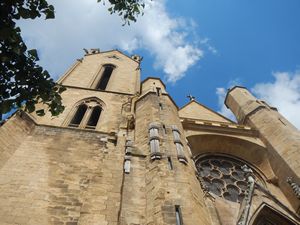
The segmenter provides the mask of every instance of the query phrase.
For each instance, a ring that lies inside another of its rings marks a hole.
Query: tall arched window
[[[107,86],[113,71],[115,68],[115,66],[110,64],[107,64],[103,66],[102,73],[100,78],[96,86],[96,89],[101,90],[105,90]]]
[[[86,106],[88,105],[82,104],[78,107],[78,108],[71,121],[69,125],[69,126],[74,127],[78,127],[80,124],[86,112],[88,107]]]
[[[79,105],[74,113],[72,118],[68,126],[73,127],[85,128],[90,129],[95,129],[99,121],[102,110],[102,104],[96,99],[89,99],[84,101]]]
[[[97,106],[93,107],[89,118],[86,126],[87,128],[91,128],[96,127],[97,124],[102,110],[100,106]]]

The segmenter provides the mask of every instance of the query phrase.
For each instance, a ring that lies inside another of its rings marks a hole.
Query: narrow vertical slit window
[[[176,221],[176,225],[183,225],[183,221],[180,207],[179,205],[175,205],[175,209]]]
[[[92,110],[92,112],[86,126],[88,128],[95,128],[97,124],[101,114],[101,110],[102,110],[100,106],[95,106]]]
[[[69,125],[69,126],[74,127],[78,127],[80,124],[87,110],[87,106],[84,104],[83,104],[79,106]]]
[[[157,96],[160,96],[161,94],[161,88],[157,87],[156,90]]]
[[[171,170],[173,170],[173,165],[171,157],[166,158],[168,159],[168,168]]]
[[[160,103],[159,104],[160,111],[164,110],[163,109],[163,105],[164,104]]]
[[[104,68],[104,70],[101,76],[100,80],[97,85],[96,88],[96,89],[101,90],[105,90],[106,88],[112,73],[114,69],[114,66],[112,65],[105,65]]]
[[[163,133],[164,135],[168,132],[166,132],[166,127],[163,123]]]

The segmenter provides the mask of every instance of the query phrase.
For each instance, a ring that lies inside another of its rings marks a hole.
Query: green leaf
[[[35,109],[35,107],[34,103],[30,101],[30,102],[28,101],[27,103],[26,101],[25,109],[30,113],[34,111]]]
[[[55,17],[55,13],[53,5],[49,5],[48,9],[45,10],[45,11],[46,18],[44,19],[54,19]]]
[[[13,101],[11,100],[7,100],[1,103],[0,104],[0,113],[3,114],[7,113],[8,112],[12,109],[13,105]]]
[[[0,39],[6,39],[10,37],[13,33],[14,32],[16,31],[10,27],[2,27],[4,28],[0,28]]]
[[[38,56],[37,51],[36,49],[30,49],[32,50],[28,50],[28,54],[34,57],[36,61],[37,60],[38,61],[39,60]]]
[[[59,91],[59,95],[60,94],[66,90],[66,87],[61,86],[59,89],[58,93]]]

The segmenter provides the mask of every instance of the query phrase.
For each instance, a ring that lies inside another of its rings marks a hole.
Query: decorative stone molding
[[[181,133],[177,126],[175,125],[171,125],[171,127],[172,131],[176,131],[180,133]]]
[[[159,152],[154,152],[150,154],[150,156],[151,160],[161,159],[162,158],[162,154]]]
[[[160,125],[158,122],[153,122],[149,124],[149,130],[153,128],[159,129]]]
[[[124,166],[124,172],[128,174],[130,173],[131,165],[131,156],[129,155],[125,155]]]
[[[125,148],[124,165],[124,172],[128,174],[130,173],[131,165],[131,156],[133,148],[133,141],[129,139],[127,141],[126,139]]]
[[[177,126],[175,125],[171,125],[171,127],[173,135],[174,143],[176,147],[177,155],[177,159],[178,157],[179,162],[186,164],[188,163],[188,161],[184,153],[184,148],[181,139],[181,134]]]
[[[255,184],[255,178],[253,174],[253,171],[246,165],[245,165],[241,167],[247,179],[247,188],[246,192],[245,197],[243,200],[240,211],[241,212],[237,225],[247,225],[248,218],[250,209],[251,207],[251,203],[253,195]]]
[[[189,163],[188,162],[187,158],[183,155],[179,155],[177,156],[179,161],[180,162],[185,164]]]
[[[300,185],[294,182],[292,177],[288,177],[287,180],[287,182],[291,187],[297,198],[300,199]]]
[[[98,48],[96,48],[86,49],[85,48],[83,49],[86,54],[86,55],[95,54],[99,54],[100,53],[100,49]]]
[[[131,155],[133,150],[133,141],[131,140],[127,140],[125,146],[125,154],[127,155]]]
[[[105,147],[103,148],[107,149],[108,137],[106,136],[101,136],[100,139],[100,143]]]

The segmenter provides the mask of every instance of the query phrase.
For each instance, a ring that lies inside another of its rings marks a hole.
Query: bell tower
[[[140,71],[139,66],[141,58],[135,55],[130,58],[117,50],[102,52],[98,49],[85,50],[86,53],[82,59],[78,59],[76,63],[58,80],[58,83],[66,86],[77,87],[102,91],[115,92],[129,94],[134,94],[139,91],[140,75]]]
[[[140,92],[140,66],[141,58],[136,55],[129,57],[116,50],[102,52],[98,49],[85,50],[85,54],[82,59],[78,59],[76,63],[56,82],[68,88],[62,95],[63,102],[65,109],[63,113],[58,117],[53,118],[48,114],[43,117],[39,117],[34,114],[31,115],[37,123],[48,125],[66,127],[79,128],[107,132],[117,132],[121,124],[125,124],[131,114],[130,104],[133,97]]]

